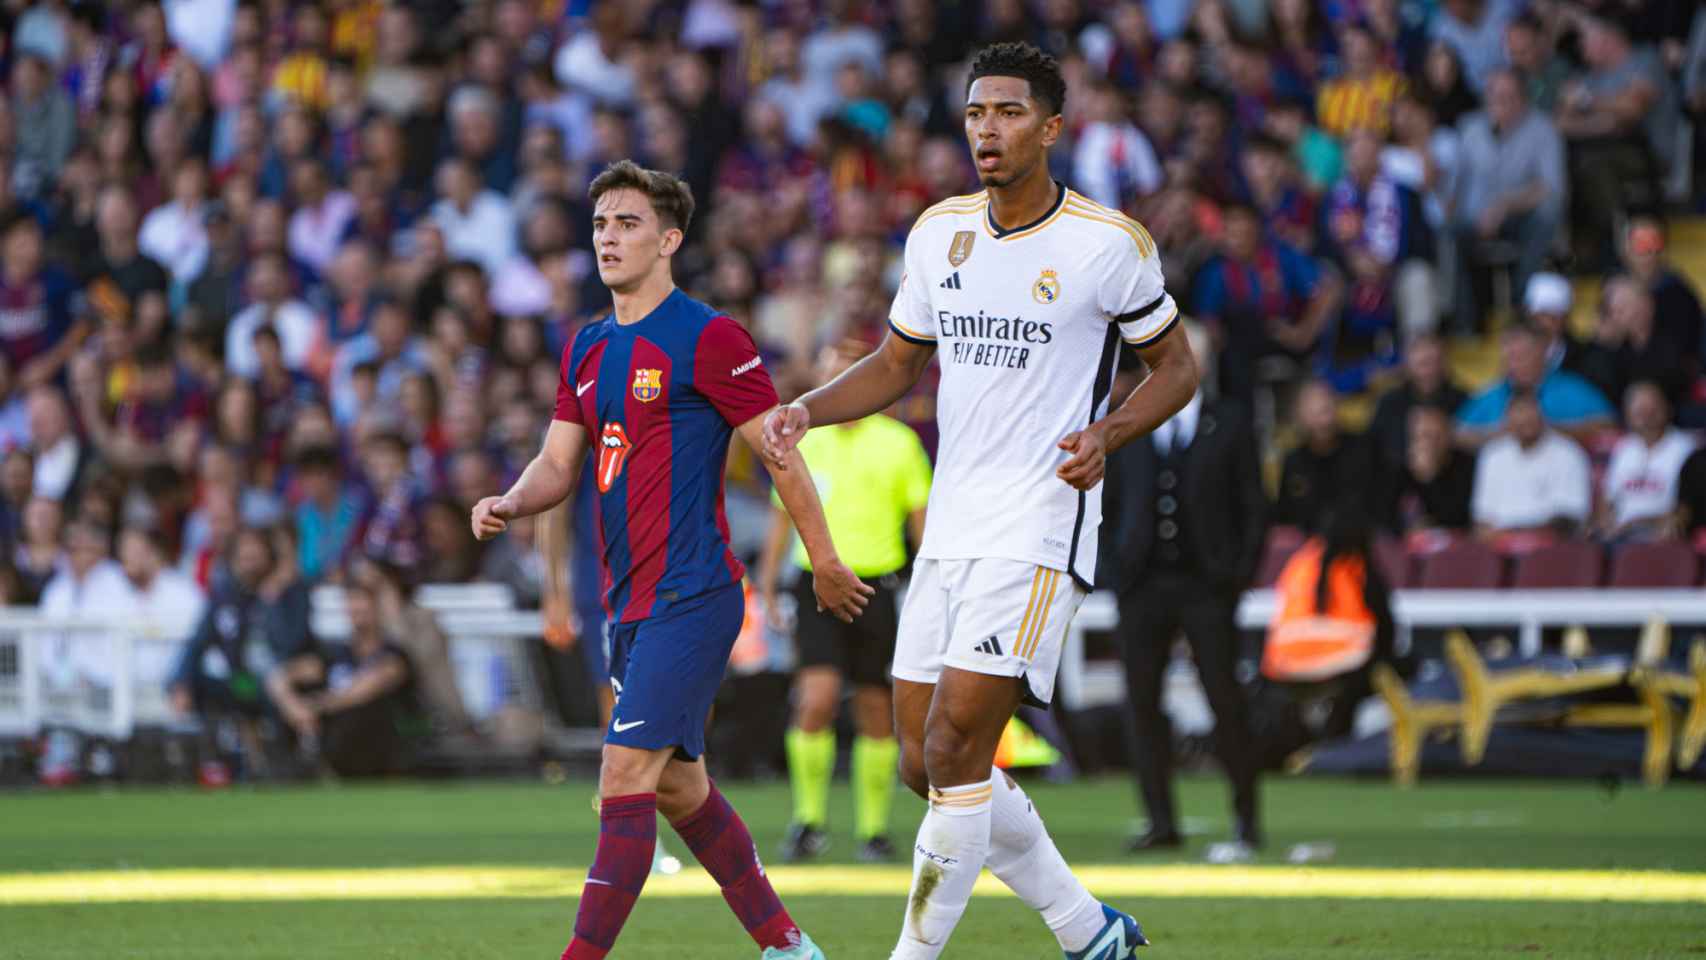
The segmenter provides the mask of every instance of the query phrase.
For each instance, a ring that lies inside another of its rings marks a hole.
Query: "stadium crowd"
[[[1217,393],[1253,408],[1270,465],[1273,522],[1309,529],[1347,500],[1418,550],[1452,535],[1484,534],[1509,550],[1559,535],[1609,541],[1698,535],[1706,523],[1706,459],[1687,430],[1706,426],[1705,321],[1696,291],[1668,259],[1666,213],[1689,208],[1706,116],[1706,12],[1678,0],[1040,0],[832,2],[537,0],[168,0],[104,3],[6,4],[5,90],[0,115],[0,600],[64,605],[212,602],[198,641],[245,655],[217,611],[230,602],[266,623],[275,661],[292,664],[307,640],[306,586],[350,581],[384,607],[388,585],[496,579],[533,605],[547,593],[528,522],[489,545],[476,544],[465,521],[476,498],[503,489],[534,454],[556,395],[562,344],[608,305],[590,254],[586,184],[608,162],[627,156],[686,177],[700,203],[676,281],[753,330],[785,395],[808,386],[820,348],[883,335],[908,227],[928,204],[977,189],[959,120],[965,56],[979,43],[1024,38],[1059,57],[1070,84],[1063,141],[1051,154],[1058,180],[1141,221],[1158,242],[1171,290],[1215,344]],[[728,483],[737,548],[757,552],[769,502],[749,453],[735,454]],[[1465,343],[1497,337],[1499,374],[1476,388],[1449,362]],[[932,442],[929,383],[898,412]],[[173,689],[186,710],[199,703],[200,646]],[[373,643],[368,667],[398,681],[383,644]],[[292,725],[311,728],[301,697],[285,695]]]

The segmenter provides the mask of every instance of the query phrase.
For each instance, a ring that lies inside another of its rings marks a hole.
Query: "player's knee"
[[[954,785],[969,781],[976,758],[969,756],[973,745],[970,737],[949,722],[933,722],[926,733],[923,753],[929,784]]]
[[[809,733],[814,733],[828,728],[833,723],[835,714],[835,704],[832,699],[811,693],[803,693],[796,701],[793,713],[793,723],[795,727]]]
[[[600,797],[624,796],[639,793],[657,792],[660,788],[658,767],[644,751],[606,748],[601,759],[600,782]]]

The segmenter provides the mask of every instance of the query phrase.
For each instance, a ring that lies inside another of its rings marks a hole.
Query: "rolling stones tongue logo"
[[[616,422],[610,422],[604,426],[600,440],[597,467],[597,482],[600,493],[607,493],[611,488],[620,474],[632,445],[629,440],[622,425]]]

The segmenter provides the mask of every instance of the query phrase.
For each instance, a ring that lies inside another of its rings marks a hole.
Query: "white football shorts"
[[[1026,702],[1046,707],[1051,700],[1066,632],[1086,593],[1066,572],[1021,561],[992,558],[942,560],[918,558],[900,616],[893,672],[895,679],[935,684],[944,666],[988,675],[1016,677],[1026,681]]]

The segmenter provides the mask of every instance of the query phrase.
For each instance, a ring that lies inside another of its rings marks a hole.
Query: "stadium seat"
[[[1256,587],[1271,587],[1276,581],[1285,563],[1296,550],[1301,546],[1305,539],[1304,532],[1293,526],[1276,526],[1269,529],[1257,573]]]
[[[1625,544],[1615,549],[1612,555],[1609,586],[1619,588],[1682,588],[1694,586],[1699,565],[1697,554],[1687,544],[1677,541],[1666,542]]]
[[[1501,557],[1483,544],[1472,540],[1462,540],[1435,552],[1421,557],[1414,586],[1431,589],[1492,589],[1501,586],[1503,561]]]
[[[1599,545],[1579,541],[1568,541],[1545,546],[1520,556],[1516,560],[1511,586],[1526,589],[1549,589],[1595,587],[1599,584],[1604,563]]]
[[[1401,589],[1409,586],[1411,581],[1411,558],[1401,541],[1395,538],[1382,536],[1376,539],[1374,546],[1374,557],[1389,589]]]

